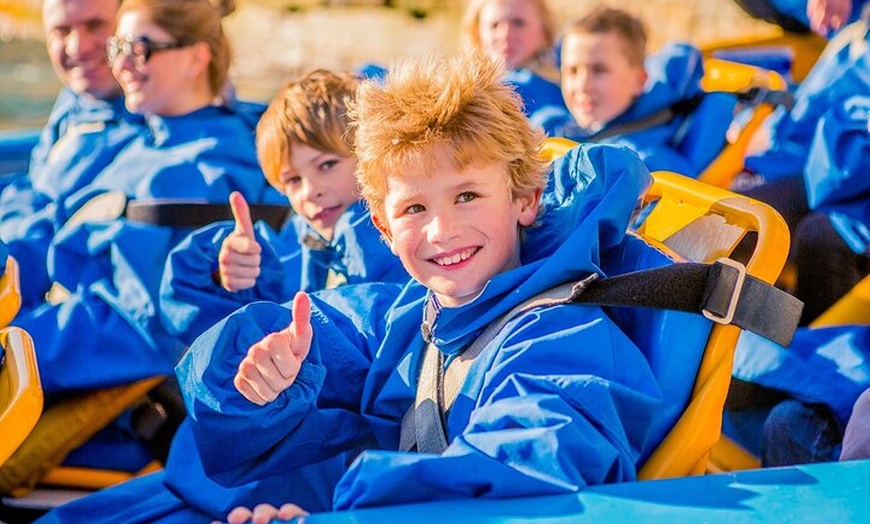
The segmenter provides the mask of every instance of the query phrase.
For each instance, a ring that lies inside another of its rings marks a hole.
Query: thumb
[[[294,297],[292,308],[293,321],[287,329],[296,342],[294,345],[294,352],[298,357],[303,358],[307,355],[310,345],[312,337],[311,316],[311,304],[309,296],[305,292],[299,291]]]
[[[254,230],[249,207],[244,197],[241,193],[235,191],[230,194],[229,201],[230,205],[235,222],[235,232],[243,236],[254,239]]]

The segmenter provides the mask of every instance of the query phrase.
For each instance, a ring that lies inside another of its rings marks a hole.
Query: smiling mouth
[[[431,259],[434,263],[442,267],[447,267],[455,265],[467,260],[476,254],[480,249],[480,247],[474,247],[462,251],[449,256],[436,256]]]
[[[341,206],[336,206],[323,209],[311,217],[311,221],[326,221],[330,220],[335,217],[337,213],[341,208]]]

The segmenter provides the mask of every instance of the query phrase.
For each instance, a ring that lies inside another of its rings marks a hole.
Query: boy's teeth
[[[469,258],[474,252],[474,250],[470,249],[454,255],[450,257],[435,258],[435,262],[439,265],[443,266],[455,264],[461,261]]]

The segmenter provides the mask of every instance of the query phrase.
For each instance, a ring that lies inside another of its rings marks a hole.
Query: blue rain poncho
[[[424,307],[433,297],[420,284],[410,283],[395,298],[396,288],[383,285],[349,286],[312,295],[314,343],[295,383],[271,403],[260,408],[244,399],[232,388],[232,376],[249,347],[268,333],[284,328],[291,322],[288,308],[268,303],[253,303],[212,328],[196,341],[177,368],[205,471],[222,483],[235,484],[276,475],[350,449],[371,447],[356,459],[335,489],[334,507],[338,509],[461,497],[506,497],[575,491],[587,485],[635,479],[639,459],[659,443],[650,433],[663,404],[662,393],[644,355],[600,308],[593,306],[540,307],[509,322],[474,363],[445,422],[450,445],[442,455],[397,452],[401,419],[413,401],[424,341],[420,330]],[[594,146],[577,148],[556,164],[555,183],[545,194],[560,195],[562,207],[545,210],[540,227],[527,229],[522,251],[523,266],[495,276],[476,301],[456,309],[441,308],[432,326],[433,342],[448,360],[454,357],[491,322],[520,303],[560,283],[601,272],[599,252],[621,244],[634,205],[649,181],[647,170],[625,149]],[[229,441],[235,444],[230,457],[221,452]],[[691,381],[679,389],[690,391]]]
[[[856,253],[870,256],[870,94],[870,67],[864,71],[867,89],[864,95],[850,97],[830,109],[821,117],[811,145],[809,157],[804,171],[808,202],[811,209],[828,215],[832,225],[847,245]]]
[[[843,429],[848,420],[855,402],[862,392],[870,386],[870,326],[845,325],[837,326],[798,329],[791,344],[786,348],[748,332],[742,333],[735,351],[733,377],[784,393],[805,403],[827,405]]]
[[[11,252],[26,270],[21,285],[23,309],[27,310],[40,305],[50,285],[46,264],[48,248],[56,229],[57,221],[56,212],[58,203],[90,183],[115,157],[129,142],[144,132],[144,119],[130,113],[125,109],[123,97],[107,100],[96,99],[87,95],[78,95],[65,88],[60,94],[32,153],[28,175],[19,177],[0,194],[0,237],[9,243]]]
[[[600,132],[631,122],[636,122],[673,106],[680,101],[699,100],[688,116],[678,115],[666,122],[648,125],[636,130],[601,139],[600,143],[625,145],[638,153],[651,171],[668,170],[696,178],[719,153],[726,143],[725,136],[737,103],[735,95],[727,93],[703,93],[700,82],[704,74],[702,57],[699,50],[688,44],[669,44],[658,52],[648,56],[645,63],[648,79],[643,92],[626,111],[605,124]],[[567,119],[551,118],[541,125],[550,136],[562,136],[581,142],[593,134],[592,130],[580,129],[571,116]]]
[[[870,89],[870,55],[867,51],[870,35],[866,21],[858,21],[844,29],[826,46],[825,50],[795,93],[795,104],[789,112],[780,107],[770,118],[770,147],[762,152],[746,157],[745,168],[767,181],[801,176],[807,164],[811,144],[820,120],[824,114],[853,96],[866,96]]]
[[[74,390],[106,387],[156,375],[170,374],[181,350],[164,331],[157,317],[157,290],[167,253],[189,230],[133,222],[122,218],[78,222],[59,220],[48,256],[48,273],[56,289],[65,288],[69,294],[57,304],[47,303],[16,319],[16,324],[26,329],[34,338],[43,390],[49,395]],[[69,217],[93,196],[112,191],[122,192],[129,199],[169,198],[195,199],[224,203],[232,190],[239,190],[250,202],[279,201],[281,196],[267,185],[255,159],[252,115],[238,113],[230,108],[214,106],[176,117],[150,117],[149,132],[134,139],[91,183],[58,203],[57,217]]]

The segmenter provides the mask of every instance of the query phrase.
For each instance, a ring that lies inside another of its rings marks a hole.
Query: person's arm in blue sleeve
[[[254,286],[248,289],[232,292],[223,288],[217,279],[218,258],[222,243],[233,231],[233,222],[222,222],[207,226],[192,233],[173,250],[168,257],[160,288],[161,321],[166,329],[188,346],[207,329],[243,305],[256,301],[285,302],[299,288],[301,252],[293,234],[278,236],[263,221],[254,225],[256,239],[262,247],[260,273]]]
[[[447,429],[451,443],[442,455],[377,451],[367,451],[361,454],[337,486],[334,501],[335,510],[446,499],[481,497],[493,498],[552,494],[576,491],[592,484],[635,480],[637,461],[660,400],[659,390],[639,351],[598,310],[586,307],[586,313],[553,309],[523,323],[505,340],[492,366],[476,380],[485,382],[469,415],[460,403],[470,384],[466,382],[448,416]],[[467,425],[451,435],[451,418],[468,419]],[[539,338],[533,335],[538,325],[546,325]]]
[[[842,203],[854,200],[866,199],[870,191],[870,143],[870,97],[856,95],[848,98],[830,108],[822,117],[817,124],[804,172],[810,208],[824,210]]]
[[[302,363],[294,382],[271,402],[260,406],[243,397],[233,384],[241,363],[252,347],[268,335],[286,329],[291,321],[290,310],[278,304],[262,302],[251,304],[229,316],[198,338],[176,368],[205,472],[221,484],[235,485],[321,460],[371,440],[365,421],[358,413],[363,386],[373,355],[383,336],[383,323],[370,320],[383,317],[400,290],[400,286],[389,284],[364,284],[320,292],[311,296],[311,323],[313,335],[310,351]],[[232,456],[225,454],[227,442],[234,442]]]

